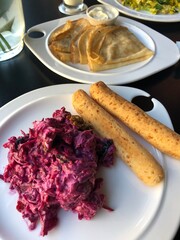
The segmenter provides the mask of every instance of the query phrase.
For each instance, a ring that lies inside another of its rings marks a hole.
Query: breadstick
[[[162,168],[152,155],[141,145],[137,142],[135,138],[132,137],[118,121],[91,98],[87,93],[82,90],[77,90],[73,95],[72,103],[74,107],[77,112],[84,120],[92,125],[95,131],[96,131],[103,137],[107,138],[112,139],[116,148],[117,155],[128,165],[137,176],[140,179],[147,185],[152,186],[158,184],[164,177],[164,173]]]
[[[90,93],[91,97],[110,113],[114,116],[120,120],[126,125],[141,136],[148,142],[156,148],[162,152],[168,155],[177,159],[180,159],[180,135],[175,132],[163,124],[153,118],[146,113],[136,105],[128,101],[111,90],[106,84],[102,82],[98,82],[90,86]]]

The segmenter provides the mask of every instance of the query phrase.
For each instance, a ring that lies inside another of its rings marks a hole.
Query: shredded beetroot
[[[54,112],[52,117],[33,122],[33,128],[30,128],[28,133],[22,132],[22,136],[17,137],[13,136],[3,146],[9,149],[8,156],[8,163],[3,174],[0,179],[10,184],[10,189],[18,191],[18,200],[16,208],[28,222],[29,230],[35,229],[39,220],[41,223],[41,236],[47,235],[49,231],[57,225],[58,221],[58,213],[59,209],[70,210],[77,213],[79,219],[90,219],[95,216],[96,212],[104,206],[104,196],[100,191],[103,179],[97,177],[97,172],[100,166],[104,166],[108,167],[112,165],[115,148],[111,140],[101,138],[94,133],[92,129],[88,130],[80,130],[71,120],[69,111],[68,113],[64,107]]]

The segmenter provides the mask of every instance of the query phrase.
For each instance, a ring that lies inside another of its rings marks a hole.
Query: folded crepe
[[[62,27],[58,28],[50,35],[48,44],[49,46],[50,51],[51,49],[52,54],[60,60],[64,62],[71,62],[72,60],[72,56],[71,52],[72,46],[71,48],[72,43],[78,35],[80,35],[86,28],[86,27],[90,26],[90,24],[88,20],[83,18],[80,18],[80,19],[72,21],[67,21]]]
[[[79,37],[78,46],[77,45],[79,52],[79,63],[84,64],[88,64],[88,49],[90,46],[89,41],[91,34],[93,34],[95,32],[100,31],[100,29],[105,25],[99,25],[95,26],[91,26],[87,28],[86,29]],[[95,38],[94,41],[96,40]]]
[[[102,27],[101,31],[93,32],[90,36],[88,47],[88,63],[91,71],[100,71],[115,68],[126,65],[138,62],[143,61],[151,57],[155,53],[149,49],[141,42],[139,40],[136,36],[125,27],[121,26],[111,26],[111,30],[106,27]]]
[[[87,19],[81,18],[74,21],[67,21],[65,25],[55,30],[51,35],[49,39],[49,47],[53,55],[63,62],[69,63],[68,62],[84,64],[88,64],[91,71],[95,72],[109,69],[116,68],[138,62],[143,61],[153,56],[154,52],[146,47],[137,37],[124,26],[120,26],[112,25],[113,26],[102,25],[92,26]]]
[[[92,31],[95,28],[92,26],[88,28],[81,34],[81,36],[79,38],[78,44],[77,49],[78,47],[79,57],[79,63],[82,64],[88,64],[87,52],[87,48],[89,39],[89,36]]]

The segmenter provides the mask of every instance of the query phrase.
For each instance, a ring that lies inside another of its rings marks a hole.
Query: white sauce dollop
[[[89,12],[89,15],[95,19],[100,20],[106,20],[111,19],[115,16],[112,15],[114,14],[108,11],[102,7],[97,7],[93,9]]]

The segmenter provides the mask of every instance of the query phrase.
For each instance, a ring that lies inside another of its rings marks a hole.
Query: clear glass
[[[23,10],[22,5],[22,1],[20,0],[0,0],[0,61],[3,61],[12,58],[18,54],[20,53],[23,48],[24,44],[23,39],[25,31],[25,24]]]
[[[87,8],[87,6],[84,2],[83,0],[63,0],[61,4],[59,6],[59,11],[63,13],[68,15],[72,15],[84,12]]]

